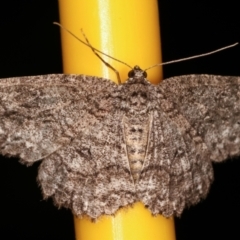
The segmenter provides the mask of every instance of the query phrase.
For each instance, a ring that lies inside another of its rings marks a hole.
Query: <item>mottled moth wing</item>
[[[89,102],[94,101],[92,97],[107,88],[111,89],[112,84],[108,81],[101,81],[101,84],[97,84],[99,79],[95,77],[89,77],[82,75],[72,75],[55,74],[51,75],[2,79],[0,80],[0,139],[1,153],[4,155],[15,156],[19,156],[23,162],[30,163],[41,159],[54,152],[62,146],[71,142],[71,140],[77,134],[75,126],[81,123],[85,123],[85,127],[89,127],[93,124],[90,120],[86,124],[86,113],[90,111],[89,106]]]
[[[0,146],[1,154],[20,157],[22,162],[30,164],[43,158],[39,171],[38,179],[42,189],[44,197],[53,197],[56,205],[71,208],[74,214],[79,215],[87,214],[93,218],[98,217],[102,214],[113,214],[120,206],[124,206],[134,201],[134,187],[130,173],[123,139],[122,114],[120,107],[125,101],[119,94],[121,87],[106,79],[81,75],[69,75],[57,74],[43,76],[0,79]]]
[[[213,174],[211,161],[221,161],[229,157],[240,155],[240,77],[229,77],[206,75],[189,75],[170,78],[164,81],[151,92],[155,92],[158,106],[153,112],[154,119],[153,121],[145,167],[142,172],[139,188],[140,197],[145,204],[151,209],[152,213],[161,213],[166,216],[176,215],[180,215],[185,207],[197,203],[200,199],[205,198],[209,190],[210,185],[213,179]]]
[[[175,77],[165,81],[161,85],[160,89],[171,104],[167,109],[177,112],[188,121],[189,125],[195,130],[197,135],[200,136],[209,151],[209,156],[210,160],[218,162],[225,160],[226,158],[240,155],[240,77],[217,76],[213,75],[189,75],[187,76]]]
[[[78,133],[70,144],[63,147],[45,159],[40,168],[38,179],[40,181],[45,197],[53,197],[55,204],[59,206],[63,206],[71,209],[76,216],[89,215],[93,220],[104,214],[114,214],[119,208],[132,203],[136,200],[135,195],[135,190],[128,164],[122,126],[123,113],[119,108],[122,101],[118,95],[119,88],[115,84],[116,88],[110,93],[110,89],[106,89],[102,96],[96,96],[94,102],[88,102],[92,109],[86,116],[86,119],[80,119],[81,123],[76,127]],[[94,121],[93,128],[83,126],[90,121]],[[99,105],[95,110],[94,106],[102,103],[101,109]],[[113,106],[115,110],[109,111]],[[114,106],[109,105],[114,103]]]
[[[138,187],[138,195],[142,202],[150,209],[153,214],[162,214],[167,217],[174,215],[180,216],[185,207],[196,203],[202,198],[206,197],[210,184],[213,178],[212,165],[208,157],[208,152],[200,138],[199,139],[187,131],[195,131],[188,126],[181,126],[185,119],[181,119],[181,115],[179,115],[175,112],[169,113],[163,106],[153,112],[153,119],[149,142],[148,150]]]

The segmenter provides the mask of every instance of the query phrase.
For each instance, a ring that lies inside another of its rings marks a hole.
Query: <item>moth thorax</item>
[[[145,159],[148,140],[149,128],[149,124],[150,122],[148,114],[147,116],[143,116],[139,118],[127,117],[124,118],[124,131],[127,150],[128,159],[131,172],[133,179],[135,183],[138,181],[144,162]]]

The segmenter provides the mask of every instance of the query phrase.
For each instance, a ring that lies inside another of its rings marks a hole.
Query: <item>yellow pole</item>
[[[83,29],[91,44],[96,48],[116,58],[128,63],[130,66],[138,65],[143,69],[153,64],[161,62],[159,23],[157,1],[155,0],[70,0],[59,0],[60,14],[60,18],[62,25],[82,38],[80,29]],[[62,31],[62,46],[64,73],[79,73],[98,76],[116,80],[115,72],[108,68],[94,55],[90,49],[79,42],[66,32]],[[130,69],[125,66],[110,59],[106,60],[117,69],[121,75],[121,79],[125,80]],[[148,79],[156,83],[162,78],[162,71],[160,67],[150,70]]]
[[[143,69],[161,61],[160,36],[157,0],[63,0],[59,0],[60,18],[61,24],[70,31],[82,38],[80,29],[82,29],[93,46],[101,51],[125,62],[132,66],[138,65]],[[115,216],[102,216],[96,223],[85,217],[81,219],[74,217],[76,240],[162,240],[175,240],[174,221],[172,218],[166,219],[160,215],[153,217],[148,209],[144,208],[143,203],[137,203],[132,206],[118,211]],[[63,30],[61,34],[64,73],[78,73],[103,77],[111,79],[117,83],[116,75],[111,69],[107,67],[94,55],[90,49],[79,42]],[[113,60],[104,57],[104,59],[120,72],[121,80],[126,80],[129,68]],[[162,69],[160,67],[149,70],[148,75],[148,79],[153,83],[158,83],[162,78]]]

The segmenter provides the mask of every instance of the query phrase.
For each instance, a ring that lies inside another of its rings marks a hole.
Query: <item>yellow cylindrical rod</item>
[[[159,25],[158,8],[156,0],[85,0],[59,0],[60,16],[61,24],[76,35],[83,39],[80,31],[82,28],[92,46],[132,66],[138,65],[143,69],[161,61],[160,36]],[[94,223],[86,217],[81,219],[74,217],[76,240],[96,240],[100,239],[109,240],[171,240],[175,240],[174,221],[172,218],[167,219],[161,216],[153,217],[148,209],[145,208],[142,203],[137,203],[132,206],[118,211],[115,216],[103,216]],[[61,31],[63,60],[64,73],[78,73],[108,78],[116,82],[118,81],[114,71],[104,65],[94,54],[89,48],[79,42],[65,31]],[[104,56],[105,60],[118,70],[122,81],[127,80],[127,74],[130,69],[126,66]],[[148,71],[148,79],[153,83],[158,83],[162,78],[162,68],[158,67]]]
[[[127,63],[132,66],[137,65],[144,69],[156,63],[161,63],[160,36],[159,27],[158,8],[156,0],[113,0],[59,0],[60,14],[61,24],[66,28],[83,39],[81,32],[82,28],[92,46],[118,59]],[[79,73],[104,77],[116,81],[116,75],[111,69],[106,67],[92,52],[91,49],[82,44],[65,31],[61,32],[64,73]],[[106,57],[103,58],[121,73],[121,80],[126,80],[127,74],[130,69],[124,65]],[[162,77],[162,71],[160,67],[152,69],[148,72],[148,79],[156,84]]]

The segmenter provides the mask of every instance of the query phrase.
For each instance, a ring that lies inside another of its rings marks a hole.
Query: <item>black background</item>
[[[1,3],[0,8],[0,78],[16,76],[45,74],[62,72],[61,53],[58,27],[52,25],[52,21],[59,21],[57,1],[32,1],[18,0]],[[1,158],[0,165],[0,185],[1,193],[0,198],[1,214],[0,233],[2,239],[26,240],[30,239],[39,240],[48,240],[74,239],[74,232],[71,211],[54,207],[51,200],[42,200],[41,192],[36,182],[38,163],[28,168],[18,163],[16,159]],[[225,2],[208,0],[194,1],[160,0],[160,11],[163,57],[164,62],[207,52],[240,41],[240,23],[238,1],[231,1]],[[180,219],[176,219],[176,228],[177,240],[220,239],[240,239],[239,225],[240,203],[240,160],[231,159],[223,163],[214,165],[215,179],[207,199],[195,206],[185,210]],[[170,65],[164,68],[165,78],[177,75],[199,73],[240,76],[240,46],[207,57]]]

